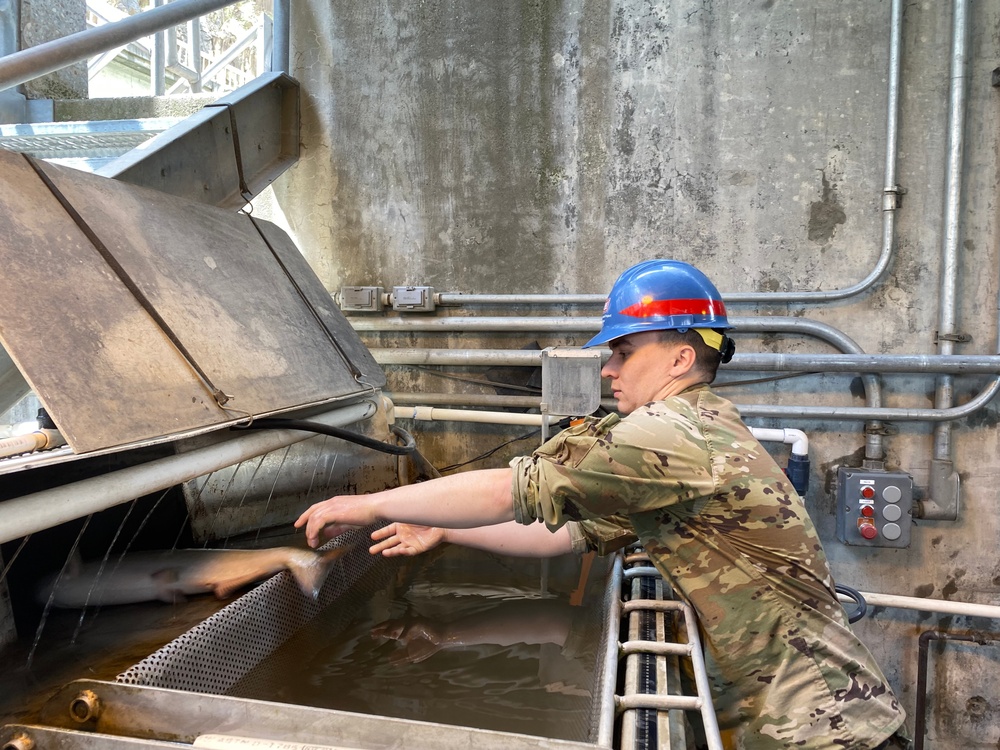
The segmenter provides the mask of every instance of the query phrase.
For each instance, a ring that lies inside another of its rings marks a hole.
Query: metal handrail
[[[625,690],[622,695],[616,695],[614,700],[617,711],[621,713],[641,709],[661,711],[696,711],[700,713],[704,727],[706,741],[710,750],[722,750],[722,743],[711,696],[695,613],[686,602],[668,598],[671,590],[660,573],[651,565],[648,555],[640,551],[632,551],[625,557],[624,564],[633,566],[623,570],[620,577],[623,583],[635,578],[648,577],[662,581],[662,587],[657,587],[656,598],[633,598],[621,602],[619,608],[621,614],[635,617],[644,610],[662,613],[675,612],[682,618],[686,634],[686,643],[632,640],[622,641],[619,646],[619,654],[627,660],[637,659],[644,654],[656,657],[671,656],[690,658],[694,674],[696,695],[692,696],[667,693],[668,686],[657,682],[655,694],[638,693],[632,689],[628,679],[624,680]]]
[[[38,45],[0,58],[0,91],[13,87],[94,56],[234,4],[238,0],[176,0],[170,3],[112,23],[89,29]],[[277,6],[289,1],[276,2],[274,37],[283,39],[276,47],[281,55],[272,58],[272,71],[287,69],[287,36],[289,29],[287,7],[277,11]]]

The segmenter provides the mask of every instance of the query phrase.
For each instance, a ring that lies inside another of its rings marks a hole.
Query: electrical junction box
[[[884,472],[845,467],[838,469],[837,494],[837,536],[840,541],[851,546],[903,548],[910,546],[913,503],[913,485],[911,476],[901,472]]]
[[[393,309],[397,311],[430,312],[436,309],[434,298],[434,288],[427,286],[397,286],[393,288],[392,301]]]
[[[576,348],[547,347],[541,352],[542,370],[542,402],[540,406],[543,414],[566,416],[585,416],[593,413],[600,406],[601,388],[600,372],[602,364],[601,351],[595,349],[587,350]]]
[[[383,288],[376,286],[342,286],[339,301],[342,310],[360,312],[378,312],[383,310]]]

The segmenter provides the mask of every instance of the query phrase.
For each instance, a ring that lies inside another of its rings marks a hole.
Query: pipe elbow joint
[[[943,459],[932,459],[927,497],[916,503],[917,517],[929,520],[937,520],[954,521],[958,519],[961,493],[961,484],[960,477],[951,460]]]

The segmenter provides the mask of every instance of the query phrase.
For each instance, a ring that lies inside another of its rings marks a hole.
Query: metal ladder
[[[657,747],[683,750],[686,746],[683,711],[698,711],[701,717],[709,750],[722,750],[723,746],[709,689],[708,680],[695,612],[688,604],[672,598],[672,591],[641,548],[632,548],[623,556],[621,615],[627,618],[628,632],[619,634],[619,657],[625,660],[623,695],[615,695],[615,710],[621,717],[619,746],[624,750],[646,747]],[[697,695],[692,696],[681,694],[680,658],[690,658]],[[687,642],[678,642],[675,635],[683,628]]]

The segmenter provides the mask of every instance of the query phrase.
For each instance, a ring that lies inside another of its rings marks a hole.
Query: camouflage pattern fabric
[[[700,385],[670,399],[645,405],[623,419],[614,415],[564,430],[530,456],[512,460],[515,517],[523,524],[541,520],[554,529],[570,521],[582,522],[572,536],[585,535],[589,548],[609,551],[633,532],[673,589],[697,611],[717,715],[729,746],[749,750],[843,748],[872,748],[901,728],[905,714],[868,650],[849,629],[818,537],[801,501],[783,472],[751,434],[732,404]]]

